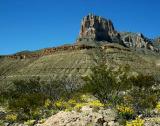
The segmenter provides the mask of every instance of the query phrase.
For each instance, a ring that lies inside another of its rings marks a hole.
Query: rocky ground
[[[81,112],[72,111],[70,112],[61,111],[55,115],[51,116],[49,119],[48,118],[44,124],[38,125],[39,126],[119,126],[119,124],[120,123],[116,122],[116,114],[113,110],[109,109],[106,110],[102,108],[100,110],[96,111],[88,106],[85,106],[81,108]]]
[[[119,123],[118,114],[117,116],[116,110],[112,109],[106,109],[102,107],[97,108],[89,106],[90,105],[85,105],[80,109],[76,110],[74,109],[71,111],[63,110],[65,111],[59,111],[57,114],[53,115],[47,119],[42,121],[43,120],[38,121],[38,124],[35,124],[35,126],[123,126],[123,125]],[[160,115],[159,111],[157,114],[155,111],[155,113],[151,115],[151,117],[142,118],[144,121],[144,125],[126,125],[129,126],[160,126]],[[11,124],[7,123],[3,124],[0,124],[0,126],[32,126],[34,125],[30,125],[15,123]],[[37,123],[36,121],[35,123]]]
[[[120,125],[118,121],[117,120],[117,115],[114,110],[110,109],[106,109],[106,110],[102,108],[100,110],[96,111],[88,106],[84,106],[83,108],[82,106],[81,112],[72,111],[70,112],[61,111],[58,113],[52,116],[45,121],[45,123],[36,125],[39,126],[122,126],[124,125]],[[156,117],[144,118],[144,126],[160,126],[160,116],[158,116]],[[138,126],[137,124],[136,126]]]

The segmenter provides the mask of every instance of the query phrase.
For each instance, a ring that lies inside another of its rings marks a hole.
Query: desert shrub
[[[155,107],[159,99],[158,91],[159,93],[159,91],[154,89],[154,87],[156,84],[160,84],[152,77],[154,76],[148,75],[143,75],[141,74],[136,77],[131,78],[133,88],[130,90],[129,95],[131,98],[131,103],[133,107],[137,112],[138,113],[142,113],[146,111],[144,110],[156,108]]]
[[[52,100],[50,101],[54,101],[53,102],[58,100],[62,98],[67,100],[70,99],[72,94],[74,94],[74,92],[75,92],[81,87],[77,84],[75,83],[79,83],[75,81],[77,81],[77,79],[75,76],[73,80],[70,78],[65,77],[60,80],[52,80],[52,79],[46,82],[41,81],[40,83],[41,87],[41,92],[42,92],[47,95],[48,98]]]
[[[132,108],[128,106],[122,105],[118,105],[117,108],[119,116],[124,119],[128,119],[126,120],[133,118],[134,112],[133,108]]]
[[[132,82],[132,85],[139,88],[139,90],[149,89],[156,84],[156,81],[152,75],[148,75],[140,74],[137,76],[133,76],[130,78]]]
[[[33,108],[34,109],[43,105],[44,103],[44,102],[46,95],[42,92],[41,91],[41,87],[39,81],[39,79],[32,80],[32,79],[27,81],[23,80],[18,80],[13,82],[13,86],[14,86],[12,90],[9,91],[9,96],[8,100],[9,98],[8,104],[9,102],[9,108],[16,111],[21,109],[25,110],[23,111],[27,113]]]
[[[36,120],[27,120],[27,121],[23,123],[28,126],[33,126]]]
[[[106,106],[103,104],[98,100],[93,100],[89,102],[88,105],[92,108],[93,108],[94,111],[98,111],[100,108]]]
[[[73,99],[70,99],[68,102],[68,104],[72,107],[74,107],[77,103],[77,101]]]
[[[23,80],[17,80],[13,81],[12,86],[6,90],[0,90],[0,94],[2,94],[4,102],[4,97],[6,99],[8,106],[9,111],[14,112],[15,112],[19,115],[18,118],[19,121],[24,120],[29,120],[36,119],[36,120],[40,119],[43,115],[47,115],[46,113],[50,112],[49,109],[55,109],[53,103],[58,100],[62,98],[66,100],[68,100],[69,99],[71,94],[76,90],[76,87],[74,86],[74,82],[70,83],[72,81],[63,79],[63,81],[57,80],[50,80],[46,82],[45,81],[41,81],[40,78],[31,78],[33,79]],[[68,108],[68,106],[66,103],[64,107],[67,108]],[[73,104],[71,100],[69,104],[69,105]],[[20,115],[24,115],[25,116],[20,116]]]
[[[70,99],[67,101],[63,100],[65,99],[61,99],[57,101],[54,103],[54,104],[57,109],[62,110],[70,111],[73,110],[76,105],[80,103],[74,99]]]
[[[33,116],[34,111],[38,108],[42,106],[43,106],[44,102],[43,100],[44,98],[43,94],[21,94],[20,96],[9,101],[9,109],[13,110],[14,111],[21,111],[28,115],[29,118],[32,118]]]
[[[35,109],[34,109],[30,112],[31,114],[31,119],[39,120],[43,115],[44,113],[43,114],[43,109],[37,108]]]
[[[46,99],[44,105],[45,108],[50,108],[52,105],[52,101],[50,99]]]
[[[96,66],[96,67],[92,69],[92,74],[84,78],[83,78],[86,83],[85,87],[84,85],[84,90],[91,93],[103,102],[112,102],[113,105],[116,105],[120,100],[119,93],[122,91],[124,91],[130,88],[130,81],[128,78],[128,73],[129,69],[128,66],[124,67],[119,67],[118,69],[114,69],[110,68],[105,65],[99,65],[101,66]]]
[[[42,114],[40,116],[39,120],[41,120],[49,117],[56,114],[58,111],[59,113],[59,110],[54,108],[50,108],[52,109],[42,109],[41,113],[42,112]]]
[[[10,122],[12,122],[10,123],[16,122],[17,118],[17,114],[13,113],[6,115],[5,119]]]
[[[160,102],[158,102],[156,106],[156,108],[160,114]]]
[[[144,126],[144,120],[143,120],[139,118],[134,119],[136,120],[128,121],[126,122],[126,126]]]
[[[91,106],[89,107],[104,107],[104,103],[103,105],[99,100],[94,100],[92,102],[91,100],[88,104]]]
[[[130,70],[128,66],[123,67],[121,66],[118,67],[113,69],[108,67],[105,65],[99,65],[92,69],[92,73],[88,76],[83,78],[86,83],[84,87],[84,91],[92,93],[97,98],[104,103],[112,103],[113,108],[114,107],[119,104],[119,105],[122,104],[127,105],[132,107],[137,114],[143,114],[147,113],[148,110],[153,109],[156,105],[156,104],[159,99],[159,92],[158,88],[154,88],[160,83],[151,75],[138,74],[135,76],[134,74],[134,76],[130,74]]]
[[[88,100],[89,98],[90,100],[90,95],[86,94],[88,95],[85,94],[81,94],[83,95],[79,95],[81,96],[77,98],[79,99],[83,102],[87,102]]]
[[[57,101],[54,103],[55,107],[59,109],[60,110],[70,111],[75,110],[79,112],[80,112],[81,108],[84,106],[89,106],[94,109],[97,110],[99,110],[100,107],[104,107],[105,105],[98,100],[94,98],[95,99],[91,98],[94,97],[88,94],[84,94],[78,93],[74,95],[71,99],[67,100],[61,99]]]
[[[92,69],[92,73],[89,75],[83,78],[86,83],[84,86],[83,90],[85,93],[88,92],[92,94],[100,100],[104,105],[107,104],[112,104],[108,107],[116,107],[118,104],[118,108],[116,108],[118,112],[118,119],[125,123],[127,119],[134,119],[136,115],[142,114],[144,116],[151,116],[150,112],[152,112],[151,110],[155,108],[157,103],[159,99],[159,87],[158,89],[160,83],[151,75],[149,75],[138,73],[136,75],[132,75],[130,70],[128,66],[124,67],[120,66],[116,68],[110,68],[103,64],[101,64]]]
[[[0,120],[0,126],[4,126],[4,121],[2,120]]]
[[[83,103],[77,103],[74,108],[76,111],[81,112],[81,108],[86,105]]]
[[[68,105],[66,102],[67,101],[65,101],[61,99],[59,100],[54,103],[55,107],[59,109],[60,110],[66,109]]]

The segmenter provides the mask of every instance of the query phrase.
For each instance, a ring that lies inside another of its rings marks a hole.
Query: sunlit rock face
[[[160,37],[156,37],[158,38],[154,39],[154,46],[160,49]]]
[[[151,40],[144,36],[143,34],[139,33],[124,32],[120,33],[121,38],[123,42],[127,47],[140,48],[146,48],[152,50],[154,50],[153,44],[152,44]]]
[[[153,51],[158,51],[158,49],[154,47],[154,46],[151,40],[146,37],[142,34],[141,33],[123,32],[117,32],[117,30],[115,30],[114,26],[111,20],[106,19],[101,17],[102,16],[98,16],[91,14],[89,14],[82,19],[80,31],[77,41],[77,43],[86,44],[92,45],[94,41],[95,42],[97,43],[101,42],[118,43],[126,47],[131,48],[140,48],[149,49]]]
[[[90,15],[84,17],[82,20],[80,32],[79,36],[77,41],[92,40],[99,41],[118,42],[119,42],[120,38],[120,36],[118,32],[114,29],[113,23],[109,20],[103,18],[99,16],[96,16],[92,14],[88,14]]]

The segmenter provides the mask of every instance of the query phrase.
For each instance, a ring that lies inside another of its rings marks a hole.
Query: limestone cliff
[[[80,32],[79,36],[77,41],[91,40],[100,41],[107,41],[111,42],[114,41],[118,41],[120,40],[120,36],[119,34],[114,28],[113,24],[111,20],[108,20],[99,16],[96,16],[92,14],[88,14],[90,15],[85,16],[82,20]]]
[[[152,41],[146,37],[141,33],[137,33],[125,32],[121,32],[120,35],[123,42],[127,47],[136,48],[146,48],[154,51],[154,49]]]
[[[94,43],[92,42],[99,42],[97,43],[103,42],[118,43],[126,47],[131,48],[143,48],[148,49],[154,51],[158,51],[158,49],[154,47],[154,46],[151,40],[140,33],[124,32],[119,32],[116,30],[115,29],[113,24],[112,21],[101,17],[102,16],[98,16],[91,14],[89,14],[82,19],[80,31],[79,36],[77,40],[77,43],[85,44],[89,44],[90,45]]]

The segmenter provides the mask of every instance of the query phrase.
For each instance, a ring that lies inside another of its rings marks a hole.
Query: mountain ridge
[[[49,48],[46,48],[38,50],[37,52],[40,52],[48,50],[49,52],[49,49],[52,53],[52,50],[64,50],[72,48],[81,48],[81,46],[97,46],[97,43],[106,43],[104,44],[111,43],[117,43],[125,47],[130,48],[142,48],[151,50],[156,52],[160,52],[160,38],[158,37],[154,39],[151,39],[145,36],[141,33],[127,32],[120,32],[116,30],[111,20],[110,19],[106,19],[100,16],[97,16],[93,14],[89,14],[82,19],[80,29],[79,35],[77,38],[76,42],[70,45],[65,45],[65,44],[61,46]],[[28,56],[29,54],[34,55],[36,51],[32,51],[24,50],[25,51],[18,52],[14,54],[8,55],[6,55],[8,57],[15,57],[19,55],[19,57],[26,57],[23,55],[27,55]],[[6,56],[5,55],[1,55],[1,57],[5,57]],[[39,54],[37,53],[35,54],[37,55]]]
[[[5,83],[12,80],[36,77],[40,77],[44,80],[48,80],[48,78],[60,78],[66,76],[71,77],[72,79],[76,76],[80,80],[82,76],[84,76],[90,73],[90,69],[96,65],[96,60],[100,59],[102,53],[107,65],[111,66],[116,67],[120,65],[130,65],[131,69],[132,69],[138,72],[142,72],[146,74],[159,74],[160,77],[160,70],[159,63],[160,55],[158,46],[150,44],[150,40],[141,34],[131,33],[130,32],[122,33],[116,31],[110,20],[101,19],[96,16],[94,21],[90,21],[90,16],[94,19],[94,15],[88,15],[88,20],[82,20],[82,26],[80,31],[80,35],[75,43],[71,45],[67,45],[56,47],[50,48],[46,48],[41,50],[29,52],[27,51],[19,52],[15,54],[11,55],[3,56],[0,57],[0,77],[1,83]],[[96,23],[100,21],[100,26]],[[102,30],[105,33],[101,34]],[[89,25],[85,25],[88,23],[89,21]],[[135,46],[129,46],[133,44]],[[94,30],[97,32],[92,32]],[[100,38],[102,34],[102,39]],[[126,41],[124,44],[124,40]]]

